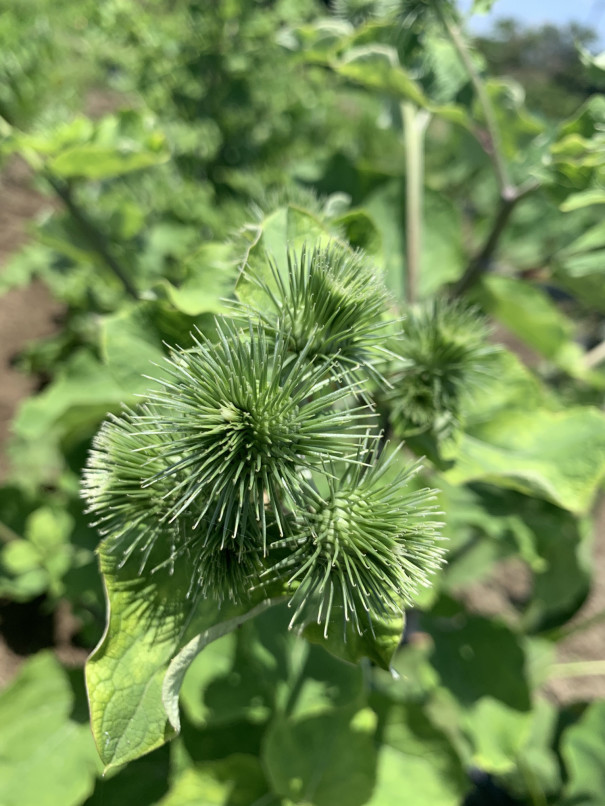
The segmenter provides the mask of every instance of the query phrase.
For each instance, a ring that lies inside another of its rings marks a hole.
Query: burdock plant
[[[403,609],[442,561],[432,491],[413,487],[418,465],[393,470],[404,461],[399,450],[386,456],[369,399],[358,393],[380,350],[379,335],[387,321],[387,293],[364,257],[338,245],[292,252],[284,278],[271,265],[265,275],[250,275],[269,303],[264,307],[217,320],[213,339],[197,334],[190,349],[173,348],[155,387],[138,407],[106,421],[95,441],[84,478],[84,495],[105,539],[104,553],[114,556],[118,569],[135,562],[141,574],[185,569],[188,598],[244,603],[268,585],[293,607],[291,626],[320,623],[326,637],[336,622],[359,633],[373,632],[374,620],[402,616]]]
[[[289,627],[351,662],[365,656],[387,669],[402,636],[405,611],[444,560],[435,492],[421,483],[418,461],[407,462],[404,446],[388,445],[371,396],[383,380],[377,364],[390,356],[383,339],[400,326],[380,279],[364,257],[338,244],[292,252],[284,275],[271,262],[254,264],[255,294],[231,316],[219,317],[208,334],[195,333],[188,348],[169,347],[162,369],[139,404],[107,419],[94,440],[84,477],[83,494],[103,538],[99,551],[109,607],[107,632],[86,667],[94,733],[104,760],[131,759],[163,743],[179,725],[178,692],[188,666],[207,644],[266,609],[281,604],[289,608]],[[137,728],[139,713],[146,719],[143,733]]]

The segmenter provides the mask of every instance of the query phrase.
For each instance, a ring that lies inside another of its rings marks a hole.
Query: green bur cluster
[[[289,599],[294,612],[291,625],[323,624],[325,636],[333,623],[372,631],[372,619],[397,616],[442,561],[433,491],[412,489],[418,464],[397,470],[401,452],[381,452],[382,441],[361,378],[377,344],[387,295],[358,256],[333,249],[310,251],[290,260],[288,278],[277,285],[282,297],[267,293],[276,306],[261,316],[216,320],[216,338],[196,337],[192,349],[172,349],[165,376],[139,407],[107,420],[96,437],[84,477],[84,495],[105,539],[105,550],[118,556],[119,565],[138,561],[141,576],[167,566],[187,568],[189,596],[245,603],[259,588]],[[375,289],[367,307],[358,304],[364,287]]]
[[[488,331],[484,320],[477,312],[460,303],[435,300],[430,303],[411,308],[402,323],[400,338],[392,350],[399,355],[387,376],[391,385],[385,395],[394,428],[400,436],[407,437],[428,432],[442,438],[449,436],[459,425],[462,407],[466,398],[490,373],[490,360],[498,349],[487,342]]]

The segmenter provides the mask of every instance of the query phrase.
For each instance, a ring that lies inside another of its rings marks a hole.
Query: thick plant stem
[[[63,202],[73,218],[81,232],[92,247],[102,259],[107,266],[121,282],[127,294],[135,300],[139,300],[139,294],[125,272],[108,249],[103,235],[81,209],[73,197],[71,190],[67,184],[62,182],[47,172],[45,178]]]
[[[424,167],[424,135],[429,119],[429,114],[411,102],[403,102],[401,108],[405,142],[406,186],[406,254],[404,283],[406,300],[409,304],[416,302],[422,251],[422,230]]]

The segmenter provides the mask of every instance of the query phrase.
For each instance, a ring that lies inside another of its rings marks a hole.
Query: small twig
[[[584,364],[587,369],[592,369],[605,361],[605,340],[604,340],[585,354],[584,359]]]
[[[108,249],[103,235],[96,226],[79,207],[73,196],[69,186],[46,171],[44,176],[53,189],[61,199],[74,219],[80,230],[93,248],[103,260],[107,266],[115,275],[119,279],[127,293],[135,300],[139,300],[139,294],[122,268]]]
[[[605,660],[597,660],[593,661],[587,661],[571,662],[554,664],[551,668],[550,673],[550,677],[577,677],[598,675],[599,676],[605,675]]]
[[[499,186],[501,197],[505,198],[515,190],[509,179],[507,166],[503,155],[500,134],[493,106],[485,85],[473,62],[466,42],[457,24],[440,10],[440,17],[456,51],[464,65],[473,86],[483,113],[489,137],[489,147],[484,149],[493,163]]]
[[[468,266],[460,280],[455,284],[452,290],[452,296],[460,296],[469,290],[489,268],[493,257],[511,214],[519,202],[540,186],[537,182],[532,182],[517,190],[509,190],[507,195],[501,196],[498,208],[492,226],[484,244],[477,255],[471,259]]]

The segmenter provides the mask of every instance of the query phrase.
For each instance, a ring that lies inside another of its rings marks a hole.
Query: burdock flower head
[[[245,330],[228,320],[217,323],[217,342],[199,336],[191,350],[174,349],[167,363],[167,374],[139,409],[108,419],[93,444],[84,478],[84,496],[112,550],[119,553],[123,562],[136,553],[143,569],[159,540],[171,544],[166,563],[186,555],[192,571],[192,583],[219,599],[249,588],[267,551],[267,528],[274,522],[278,534],[284,535],[290,509],[301,501],[309,472],[327,462],[353,457],[373,415],[364,408],[350,406],[353,388],[342,381],[329,363],[309,364],[304,348],[297,358],[288,351],[286,333],[269,338],[262,328],[250,322]]]
[[[299,355],[304,351],[309,357],[332,362],[349,378],[360,377],[356,373],[361,367],[365,373],[374,374],[373,360],[383,349],[388,308],[388,293],[376,269],[362,254],[333,241],[329,246],[303,247],[298,251],[289,251],[286,270],[282,274],[277,266],[269,260],[261,268],[247,268],[242,276],[254,289],[254,302],[244,306],[261,320],[268,333],[288,332],[288,346],[292,352]]]
[[[289,604],[295,609],[290,626],[314,621],[323,625],[326,636],[332,618],[341,618],[344,628],[349,620],[358,632],[372,627],[372,619],[400,615],[421,587],[429,585],[429,577],[443,562],[443,551],[437,544],[441,523],[436,522],[435,491],[428,489],[413,490],[412,480],[420,468],[418,463],[394,470],[391,463],[402,461],[399,452],[377,456],[377,446],[370,448],[365,444],[360,452],[359,462],[348,465],[339,477],[332,473],[327,477],[327,495],[308,487],[305,508],[297,513],[293,534],[282,542],[291,552],[267,573],[285,576],[288,588],[294,591]]]
[[[400,436],[404,437],[430,431],[439,436],[446,436],[458,425],[463,399],[481,380],[489,375],[489,359],[497,349],[487,341],[488,333],[485,321],[477,312],[459,303],[439,300],[411,308],[402,324],[402,335],[394,349],[400,357],[389,377],[391,387],[386,395],[393,423]]]
[[[243,330],[227,319],[217,325],[218,343],[197,339],[193,350],[174,350],[162,390],[148,394],[154,411],[139,418],[142,431],[166,447],[166,467],[148,476],[147,486],[172,480],[172,521],[201,503],[201,510],[195,525],[208,515],[212,523],[221,522],[234,538],[245,533],[249,517],[258,521],[266,534],[266,502],[270,505],[281,530],[281,502],[298,500],[304,471],[332,459],[345,457],[354,450],[360,435],[365,429],[368,412],[344,407],[345,399],[351,397],[351,386],[337,385],[333,367],[327,364],[308,365],[306,347],[297,358],[288,353],[288,332],[279,332],[269,340],[262,328],[251,323]]]
[[[412,481],[418,466],[395,470],[401,454],[382,455],[373,412],[356,404],[357,384],[334,358],[312,356],[312,337],[295,353],[291,351],[293,322],[281,320],[268,333],[264,323],[218,320],[214,341],[199,335],[190,350],[175,348],[167,359],[166,372],[139,407],[108,419],[95,439],[84,476],[83,493],[104,537],[104,556],[113,555],[118,570],[131,561],[138,563],[138,575],[165,570],[185,581],[188,596],[245,603],[261,588],[289,598],[294,611],[292,625],[323,624],[325,635],[339,619],[359,632],[373,629],[375,620],[399,614],[442,560],[431,490],[415,490]]]

